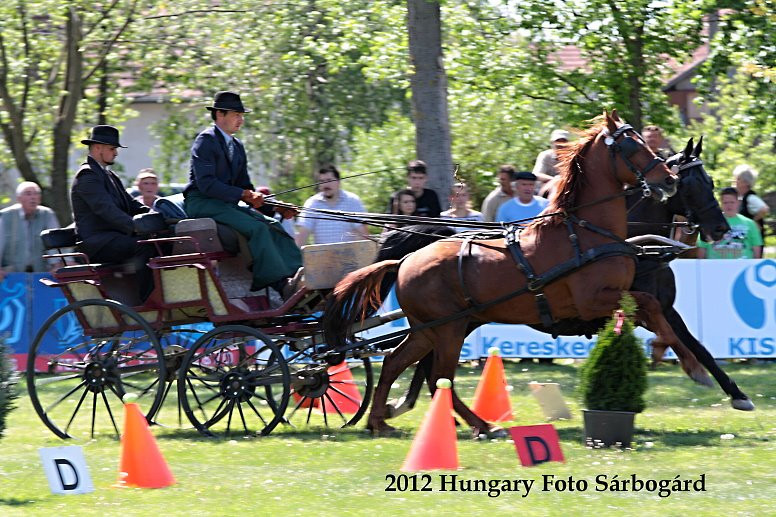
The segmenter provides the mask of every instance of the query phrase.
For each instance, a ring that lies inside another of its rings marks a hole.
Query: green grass
[[[592,450],[584,447],[580,408],[575,392],[578,368],[570,364],[552,366],[506,362],[515,417],[514,426],[543,423],[540,411],[525,385],[531,381],[560,382],[574,419],[556,423],[566,461],[524,468],[519,465],[513,445],[506,439],[472,441],[466,428],[458,432],[459,477],[466,479],[529,479],[537,481],[527,499],[516,493],[504,493],[494,499],[485,493],[439,492],[439,473],[431,473],[433,492],[385,492],[387,474],[397,474],[429,402],[426,396],[416,409],[392,422],[406,432],[404,437],[372,439],[363,431],[363,421],[355,429],[337,430],[280,428],[265,438],[205,439],[188,429],[153,429],[158,443],[178,482],[173,487],[157,490],[111,488],[116,481],[120,449],[117,441],[106,437],[82,443],[95,488],[93,494],[59,497],[50,494],[36,449],[71,444],[55,438],[39,421],[25,395],[11,414],[5,437],[0,442],[0,515],[338,515],[480,515],[513,515],[518,512],[530,515],[773,515],[776,483],[776,364],[737,364],[724,367],[758,406],[750,414],[733,410],[721,390],[695,386],[673,365],[650,373],[646,411],[636,417],[637,428],[632,450]],[[635,474],[643,479],[694,478],[706,474],[706,493],[682,492],[663,498],[647,492],[596,492],[594,480],[600,473],[623,478]],[[540,485],[544,474],[590,482],[586,492],[543,492]],[[458,370],[457,389],[464,400],[470,401],[481,370],[463,366]]]

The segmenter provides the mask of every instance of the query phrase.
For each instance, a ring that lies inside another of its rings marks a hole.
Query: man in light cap
[[[561,129],[555,129],[551,134],[550,138],[551,148],[543,151],[538,155],[532,172],[540,183],[545,183],[549,181],[558,174],[557,166],[558,162],[556,151],[558,148],[569,141],[569,132]]]
[[[126,148],[119,143],[119,131],[113,126],[99,125],[92,128],[89,137],[80,143],[88,145],[89,153],[86,162],[81,165],[74,178],[71,189],[71,203],[75,224],[79,238],[76,250],[87,254],[92,262],[115,263],[131,263],[135,268],[141,301],[146,299],[153,289],[153,276],[146,263],[156,254],[154,246],[138,244],[138,238],[133,235],[134,228],[132,216],[148,212],[149,208],[131,197],[126,191],[117,175],[107,167],[115,163],[119,147]]]
[[[159,197],[158,193],[159,191],[158,178],[155,172],[152,168],[145,168],[140,170],[136,177],[135,184],[140,194],[134,198],[146,206],[153,208],[155,202]]]
[[[290,235],[284,230],[279,222],[245,206],[237,206],[241,200],[256,210],[263,205],[265,195],[256,191],[247,173],[247,157],[243,144],[234,135],[244,124],[244,114],[251,111],[243,107],[239,94],[222,90],[215,94],[213,105],[207,107],[215,124],[200,133],[192,144],[189,182],[184,190],[186,213],[193,218],[209,217],[236,230],[246,238],[252,257],[253,291],[270,286],[286,297],[295,289],[290,280],[302,266],[301,252]]]

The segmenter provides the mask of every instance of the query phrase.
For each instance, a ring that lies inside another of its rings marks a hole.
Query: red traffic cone
[[[447,379],[438,379],[437,388],[430,407],[424,418],[420,428],[413,440],[410,450],[401,469],[403,471],[435,470],[440,469],[454,470],[459,468],[456,433],[454,420],[452,414],[452,404],[451,381]]]
[[[144,488],[160,488],[172,485],[175,481],[166,462],[163,457],[153,436],[150,431],[145,417],[136,403],[124,403],[124,431],[120,441],[122,447],[119,471],[119,486],[128,486]],[[136,397],[125,396],[125,401]]]
[[[497,347],[491,347],[489,351],[489,355],[480,380],[475,391],[474,400],[471,408],[474,413],[486,421],[497,422],[512,420],[513,416],[511,404],[508,392],[504,369],[500,351]]]
[[[323,408],[328,414],[338,411],[344,414],[356,414],[362,404],[362,398],[352,374],[346,362],[344,361],[338,365],[332,366],[328,368],[329,380],[329,386],[323,398]]]

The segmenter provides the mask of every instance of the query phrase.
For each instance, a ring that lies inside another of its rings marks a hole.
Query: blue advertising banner
[[[677,280],[677,298],[675,306],[684,319],[689,329],[708,349],[715,358],[776,357],[776,263],[773,259],[741,260],[675,260],[671,265]],[[38,331],[52,314],[68,304],[59,289],[47,287],[38,281],[47,274],[11,273],[0,284],[0,333],[14,354],[19,369],[24,369],[28,349]],[[585,358],[597,339],[560,336],[556,338],[522,325],[489,324],[481,327],[465,338],[460,359],[468,360],[486,356],[489,348],[498,346],[503,357]],[[57,319],[55,327],[48,332],[42,350],[51,354],[61,353],[66,345],[75,343],[83,333],[75,317]],[[198,332],[175,334],[167,337],[186,347],[213,326],[208,323],[197,325]],[[364,333],[364,338],[407,328],[407,319],[401,319]],[[393,291],[382,307],[385,312],[399,307]],[[647,345],[655,336],[644,329],[637,329],[637,334]],[[675,357],[671,352],[665,357]]]

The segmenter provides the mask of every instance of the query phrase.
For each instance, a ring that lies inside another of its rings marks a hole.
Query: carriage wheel
[[[314,363],[307,354],[302,354],[298,359],[290,364],[292,381],[291,385],[292,409],[286,416],[286,422],[293,427],[316,425],[332,428],[341,428],[354,425],[362,418],[371,401],[373,389],[373,368],[369,358],[364,358],[344,361],[331,366],[326,363]]]
[[[186,354],[178,378],[178,396],[185,414],[200,433],[210,436],[222,432],[228,436],[234,431],[249,434],[268,435],[282,420],[290,395],[290,377],[288,365],[277,345],[261,332],[253,328],[240,325],[228,325],[213,329],[198,340]]]
[[[162,351],[158,338],[148,323],[135,310],[114,301],[94,299],[78,301],[59,310],[49,317],[38,332],[29,350],[26,376],[28,390],[33,407],[45,425],[61,438],[91,438],[105,433],[119,438],[123,411],[122,397],[129,392],[138,395],[137,403],[149,420],[159,408],[163,395],[165,364],[161,361]],[[85,314],[90,321],[98,321],[120,328],[137,329],[89,336],[85,336],[76,314]]]
[[[205,332],[189,328],[167,329],[158,334],[165,360],[165,369],[166,373],[161,402],[150,423],[163,427],[184,427],[184,422],[188,427],[188,420],[184,417],[181,403],[178,397],[177,382],[179,371],[183,364],[184,358],[189,349]]]

